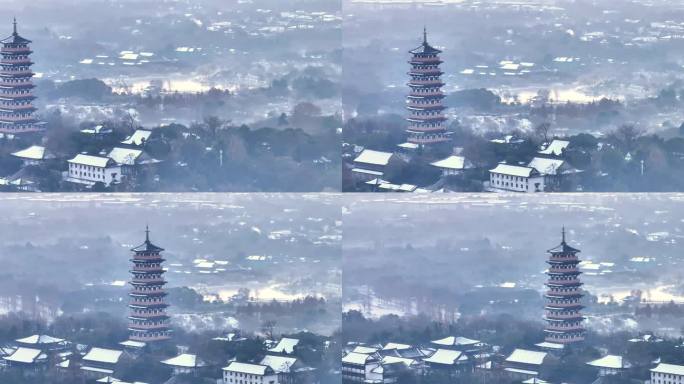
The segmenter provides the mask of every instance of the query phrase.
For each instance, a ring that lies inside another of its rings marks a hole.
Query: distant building
[[[458,337],[453,336],[449,336],[442,339],[436,340],[431,341],[431,345],[437,348],[465,352],[469,354],[474,354],[480,351],[485,345],[481,341],[458,336]]]
[[[305,382],[303,377],[313,371],[313,369],[305,366],[295,357],[271,355],[266,355],[260,362],[259,364],[269,366],[278,375],[280,384],[293,384],[297,382]]]
[[[269,367],[265,365],[237,362],[233,361],[228,366],[223,368],[223,384],[281,384],[278,380],[278,375]]]
[[[54,155],[48,151],[47,151],[45,147],[36,145],[32,145],[32,146],[16,152],[11,155],[22,160],[24,165],[24,166],[35,165],[40,165],[44,163],[48,160],[56,159]]]
[[[130,310],[129,318],[129,339],[146,343],[170,339],[171,331],[169,324],[169,317],[166,312],[167,305],[165,299],[167,294],[163,287],[166,283],[163,276],[165,272],[162,266],[164,260],[161,254],[164,249],[151,243],[149,236],[149,229],[146,227],[146,237],[144,243],[132,249],[134,253],[132,260],[133,264],[131,284],[132,288],[129,293],[130,299],[128,306]]]
[[[115,147],[107,155],[107,157],[113,160],[117,165],[121,167],[121,174],[125,177],[134,177],[140,166],[155,164],[159,162],[158,160],[152,158],[139,149]]]
[[[539,154],[558,157],[563,155],[564,152],[571,142],[564,140],[555,139],[543,149],[538,152]]]
[[[352,171],[355,181],[368,181],[374,179],[383,177],[392,163],[398,161],[393,153],[364,149],[354,160],[354,167]]]
[[[431,165],[441,170],[443,176],[459,175],[463,173],[464,170],[468,169],[473,168],[472,164],[468,161],[462,156],[452,155],[448,157],[431,163]]]
[[[287,354],[293,354],[295,348],[299,343],[299,339],[287,338],[285,337],[280,339],[278,343],[273,347],[267,351],[274,353]]]
[[[580,261],[576,255],[581,251],[568,245],[565,238],[565,231],[563,227],[561,244],[547,251],[550,255],[548,260],[549,268],[547,272],[548,278],[546,284],[547,290],[545,294],[546,304],[545,309],[546,313],[544,318],[546,322],[545,335],[545,342],[566,345],[583,341],[585,336],[584,318],[581,312],[583,308],[581,300],[584,295],[581,290],[582,283],[579,278],[581,273],[578,267]]]
[[[169,366],[173,369],[173,375],[187,374],[194,375],[198,374],[200,369],[206,366],[206,364],[194,354],[183,353],[177,356],[161,361],[162,364]]]
[[[101,139],[114,132],[113,131],[112,129],[103,125],[97,125],[91,128],[86,128],[79,130],[82,134],[91,136],[98,139]]]
[[[68,345],[67,341],[63,339],[41,334],[36,334],[34,335],[18,339],[16,341],[18,345],[32,348],[36,348],[45,351],[57,351],[66,349]]]
[[[538,377],[540,371],[547,358],[547,353],[522,349],[516,349],[504,360],[504,371],[512,378],[521,380],[525,380]]]
[[[580,173],[581,171],[576,169],[568,164],[567,162],[561,159],[557,159],[541,157],[534,157],[527,166],[536,170],[544,177],[544,183],[546,188],[555,189],[560,187],[562,180],[568,176]]]
[[[438,349],[432,354],[422,361],[427,364],[428,367],[434,370],[463,371],[467,369],[469,361],[468,357],[464,352],[460,351],[444,349]]]
[[[2,45],[0,49],[0,95],[0,133],[12,134],[41,131],[45,129],[45,124],[34,116],[36,109],[31,102],[35,99],[32,91],[34,87],[32,80],[34,74],[31,70],[32,63],[30,57],[32,52],[29,46],[31,41],[20,36],[17,31],[17,23],[15,18],[13,25],[14,29],[12,35],[0,41]]]
[[[149,130],[137,129],[132,135],[128,137],[123,141],[121,143],[126,145],[141,146],[145,144],[149,139],[152,133],[153,132]]]
[[[94,379],[99,379],[104,377],[113,375],[117,368],[123,354],[123,351],[110,349],[93,347],[82,357],[81,370],[87,378]]]
[[[407,129],[408,137],[407,142],[423,146],[450,141],[450,134],[447,130],[446,123],[447,118],[444,114],[445,108],[442,103],[444,96],[442,92],[443,83],[441,77],[443,73],[440,68],[441,60],[439,55],[441,51],[428,44],[426,31],[424,31],[422,44],[409,52],[413,55],[409,62],[411,66],[409,73],[410,79],[408,85],[410,89],[406,105],[409,113],[406,119],[409,125]]]
[[[651,384],[684,384],[684,365],[680,365],[660,363],[654,368],[650,370],[651,374]]]
[[[376,355],[353,352],[351,352],[342,357],[342,383],[364,383],[366,380],[366,376],[370,374],[372,371],[380,366],[380,360]]]
[[[2,358],[9,367],[16,367],[28,370],[37,370],[46,368],[46,364],[48,359],[47,355],[41,349],[21,347],[15,349],[8,355]]]
[[[626,369],[630,368],[631,364],[624,360],[623,356],[613,355],[607,355],[600,358],[586,363],[587,365],[595,367],[599,369],[598,376],[607,376],[620,374],[626,371]]]
[[[111,158],[81,154],[78,154],[72,159],[68,160],[68,169],[65,180],[69,182],[91,186],[98,182],[102,183],[106,186],[120,182],[121,178],[121,167],[115,163]]]
[[[545,188],[544,178],[535,168],[500,163],[493,169],[489,170],[490,176],[490,180],[489,189],[493,191],[534,193],[535,192],[543,192]]]

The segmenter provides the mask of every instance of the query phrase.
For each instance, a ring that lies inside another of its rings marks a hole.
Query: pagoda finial
[[[146,225],[146,231],[145,229],[146,237],[146,242],[147,242],[151,241],[149,239],[149,227],[150,226]]]
[[[16,35],[18,34],[17,29],[17,21],[15,16],[13,19],[13,35],[17,36]]]
[[[424,39],[423,43],[426,44],[427,44],[427,33],[425,25],[424,27],[424,31],[423,35]]]
[[[564,245],[566,241],[565,240],[565,228],[563,224],[562,231],[562,242]]]

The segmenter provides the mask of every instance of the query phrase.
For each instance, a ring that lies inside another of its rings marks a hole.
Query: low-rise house
[[[622,356],[614,355],[607,355],[598,359],[590,361],[585,364],[595,367],[599,369],[598,376],[605,376],[621,374],[627,369],[631,367],[631,364],[625,361]]]
[[[121,167],[113,160],[107,157],[94,156],[83,154],[78,154],[72,159],[68,160],[69,165],[65,180],[71,182],[91,186],[98,182],[100,182],[107,186],[121,181]]]
[[[489,189],[492,191],[515,192],[522,192],[526,193],[543,192],[545,189],[544,178],[536,169],[529,167],[512,165],[501,163],[489,171],[490,175]]]
[[[458,336],[449,336],[442,339],[435,340],[431,341],[431,345],[437,348],[441,349],[445,349],[465,352],[469,354],[473,354],[478,352],[482,350],[485,346],[481,341]]]
[[[126,145],[141,146],[145,144],[149,139],[152,133],[153,132],[149,130],[137,129],[132,135],[128,137],[123,141],[121,143]]]
[[[206,364],[194,354],[183,353],[177,356],[161,361],[162,364],[169,366],[173,369],[173,375],[188,374],[195,375],[199,373],[200,369],[206,366]]]
[[[285,354],[292,354],[295,348],[299,343],[299,339],[287,338],[282,338],[276,345],[268,350],[269,352]]]
[[[45,147],[37,145],[33,145],[29,147],[13,153],[11,155],[22,160],[24,166],[33,165],[39,165],[43,164],[49,160],[53,160],[57,157],[45,148]]]
[[[566,150],[570,143],[569,141],[565,140],[554,139],[553,141],[544,148],[537,153],[549,156],[554,156],[558,157],[563,155],[564,151]]]
[[[465,170],[473,168],[472,164],[463,156],[452,155],[448,157],[431,163],[431,165],[441,170],[443,176],[447,176],[458,175],[462,174]]]
[[[103,125],[96,125],[95,127],[82,129],[80,131],[82,134],[91,136],[98,139],[101,139],[108,135],[113,133],[112,129]]]
[[[237,362],[233,361],[228,366],[223,368],[223,384],[280,384],[278,380],[278,375],[269,367],[265,365]]]
[[[548,354],[545,352],[534,351],[522,349],[516,349],[504,360],[504,371],[513,379],[525,380],[538,377],[541,369],[544,364]]]
[[[93,347],[82,358],[82,362],[81,369],[86,377],[93,379],[98,379],[106,376],[110,376],[114,374],[123,354],[123,351],[103,348]]]
[[[28,370],[35,370],[44,369],[46,366],[48,358],[46,353],[39,349],[34,348],[18,347],[12,353],[7,356],[4,356],[3,359],[9,367],[16,367]]]
[[[342,383],[362,383],[366,382],[366,377],[375,369],[380,366],[380,360],[377,356],[369,354],[351,352],[342,357]]]
[[[423,359],[423,362],[431,369],[455,371],[465,371],[468,366],[469,360],[467,356],[464,352],[460,351],[444,349],[437,349],[433,354],[428,357]]]
[[[141,166],[159,163],[159,161],[150,157],[140,149],[125,148],[119,147],[114,147],[107,155],[107,157],[113,160],[117,165],[121,167],[121,174],[125,177],[131,177],[135,175],[137,169]]]
[[[382,178],[388,170],[392,164],[400,161],[395,155],[394,153],[365,149],[354,159],[353,163],[352,174],[356,182],[364,182],[376,178]]]
[[[271,355],[266,355],[260,362],[259,364],[269,366],[279,377],[279,383],[284,384],[291,384],[297,382],[305,382],[304,377],[313,371],[313,369],[302,364],[298,359],[294,357]]]
[[[651,374],[651,384],[684,384],[684,365],[667,364],[663,363],[659,363],[656,367],[650,370]]]

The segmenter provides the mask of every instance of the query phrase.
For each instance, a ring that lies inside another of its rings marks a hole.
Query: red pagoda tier
[[[165,313],[168,306],[165,301],[166,293],[164,289],[166,282],[163,277],[165,272],[162,267],[163,260],[161,253],[164,249],[152,244],[149,239],[149,229],[146,229],[146,239],[144,243],[132,249],[134,255],[131,261],[134,265],[130,272],[132,275],[129,306],[129,335],[130,340],[146,342],[160,341],[169,339],[171,334],[169,323],[169,316]]]
[[[547,290],[544,296],[546,300],[545,313],[546,326],[545,330],[545,341],[565,345],[583,341],[585,336],[585,330],[583,326],[584,318],[580,311],[584,308],[581,304],[581,300],[584,295],[581,290],[582,284],[579,279],[580,273],[578,266],[580,261],[577,255],[580,251],[568,245],[565,240],[565,231],[563,227],[562,236],[562,241],[560,245],[549,250],[550,256],[547,262],[549,266],[547,273],[548,279],[546,283]]]
[[[441,79],[443,73],[440,68],[441,60],[439,55],[441,51],[431,46],[427,41],[427,34],[424,29],[423,44],[417,48],[410,51],[412,57],[409,62],[411,69],[408,73],[410,80],[408,84],[410,88],[406,106],[409,112],[406,119],[409,123],[407,131],[408,135],[408,142],[420,145],[425,145],[450,141],[450,134],[446,128],[446,117],[443,112],[445,108],[442,103],[444,96],[441,89],[444,85]]]
[[[29,46],[31,41],[20,36],[17,32],[17,23],[14,19],[14,30],[12,35],[0,41],[2,45],[0,49],[0,133],[20,133],[42,131],[45,127],[45,123],[38,120],[34,115],[36,108],[31,104],[35,97],[32,92],[34,86],[31,80],[34,74],[31,70],[32,63],[29,57],[32,52]]]

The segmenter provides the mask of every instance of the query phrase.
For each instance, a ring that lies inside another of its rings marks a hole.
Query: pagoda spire
[[[149,229],[149,225],[146,225],[146,231],[145,229],[146,237],[146,242],[150,243],[149,237],[149,233],[150,233]]]
[[[16,36],[18,35],[17,28],[17,21],[15,16],[13,19],[13,35]]]
[[[427,44],[427,35],[426,26],[424,26],[423,37],[424,37],[423,44]]]
[[[565,228],[563,224],[562,229],[562,244],[565,244],[566,243],[565,238]]]

